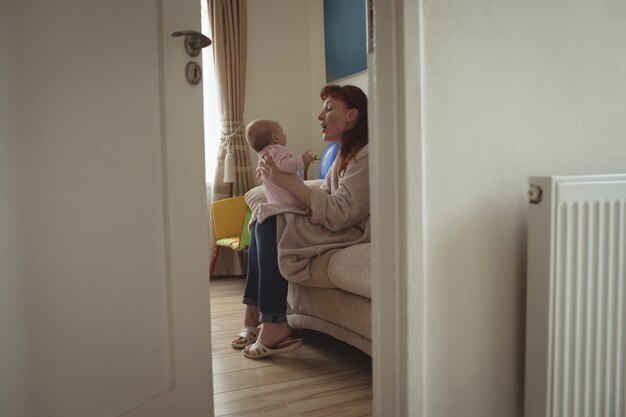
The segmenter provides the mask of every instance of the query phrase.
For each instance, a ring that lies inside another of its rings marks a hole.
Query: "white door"
[[[212,416],[212,396],[208,294],[208,227],[204,179],[202,119],[202,87],[188,85],[183,72],[187,61],[202,61],[185,55],[182,39],[169,35],[176,30],[200,30],[200,0],[2,0],[2,11],[12,28],[1,31],[10,38],[11,52],[1,55],[11,59],[14,100],[16,156],[19,160],[19,263],[19,317],[24,336],[23,362],[2,380],[20,383],[20,403],[11,408],[13,415],[51,417],[127,416]]]

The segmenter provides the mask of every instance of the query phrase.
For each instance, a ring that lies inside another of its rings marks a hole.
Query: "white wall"
[[[326,145],[321,141],[320,126],[316,118],[322,107],[319,92],[326,83],[325,74],[323,20],[323,0],[296,1],[285,0],[248,1],[248,45],[246,91],[246,100],[243,121],[247,123],[257,118],[271,118],[280,122],[287,133],[288,140],[287,145],[295,153],[301,153],[309,149],[314,153],[321,154]],[[340,84],[353,84],[359,86],[367,93],[367,71],[334,82]],[[317,167],[311,169],[311,178],[317,178]],[[252,151],[252,163],[256,165],[256,154]]]
[[[19,147],[17,113],[15,109],[16,87],[14,83],[16,70],[13,64],[15,60],[15,46],[18,40],[15,34],[15,22],[7,17],[12,16],[13,2],[2,1],[0,7],[0,188],[0,415],[5,416],[17,417],[29,415],[28,399],[28,373],[26,360],[28,344],[26,331],[27,327],[24,309],[23,275],[20,260],[20,228],[19,185],[21,181],[20,170],[21,157]]]
[[[524,350],[527,177],[531,175],[626,172],[626,119],[623,112],[626,101],[626,3],[606,0],[594,2],[566,1],[495,2],[488,0],[469,2],[424,1],[425,48],[425,108],[426,266],[428,311],[427,368],[427,415],[447,417],[513,417],[522,415]]]
[[[310,39],[309,26],[309,2],[282,0],[248,1],[248,44],[246,94],[244,117],[246,123],[258,118],[268,118],[277,120],[283,127],[287,135],[287,146],[295,153],[302,153],[311,147],[310,122],[312,116],[309,98],[311,79],[311,56],[309,50]],[[252,150],[253,163],[256,163],[256,156]]]
[[[309,89],[310,99],[311,117],[309,118],[310,134],[310,146],[314,154],[321,155],[327,144],[321,140],[321,129],[319,120],[317,120],[317,115],[321,112],[322,106],[322,102],[319,94],[322,87],[327,84],[325,72],[324,27],[323,0],[309,0],[309,14],[310,18],[309,22],[310,40],[311,68],[310,91]],[[316,163],[310,171],[311,178],[319,178],[318,172],[319,167]]]

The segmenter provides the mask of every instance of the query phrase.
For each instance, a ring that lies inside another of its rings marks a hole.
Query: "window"
[[[220,136],[220,132],[219,115],[217,101],[217,93],[212,46],[202,50],[203,82],[203,93],[205,153],[205,176],[207,185],[213,183],[217,162],[218,147]],[[209,22],[207,3],[206,1],[201,1],[201,18],[202,32],[213,39],[212,32]]]

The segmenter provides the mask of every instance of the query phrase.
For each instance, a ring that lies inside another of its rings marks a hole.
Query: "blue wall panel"
[[[366,36],[366,13],[365,0],[324,0],[324,27],[325,43],[326,77],[328,83],[367,69]]]

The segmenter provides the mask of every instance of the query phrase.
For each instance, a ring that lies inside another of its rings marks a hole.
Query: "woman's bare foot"
[[[257,306],[249,305],[245,305],[244,322],[245,326],[253,327],[257,327],[260,325],[259,316],[259,310]]]
[[[292,330],[288,323],[267,323],[263,323],[263,325],[260,333],[257,339],[264,345],[271,348],[272,347],[291,335]]]
[[[256,306],[246,305],[244,315],[244,327],[241,333],[234,338],[231,342],[231,346],[237,348],[242,348],[255,342],[257,339],[259,330],[252,329],[259,326],[259,311]]]

